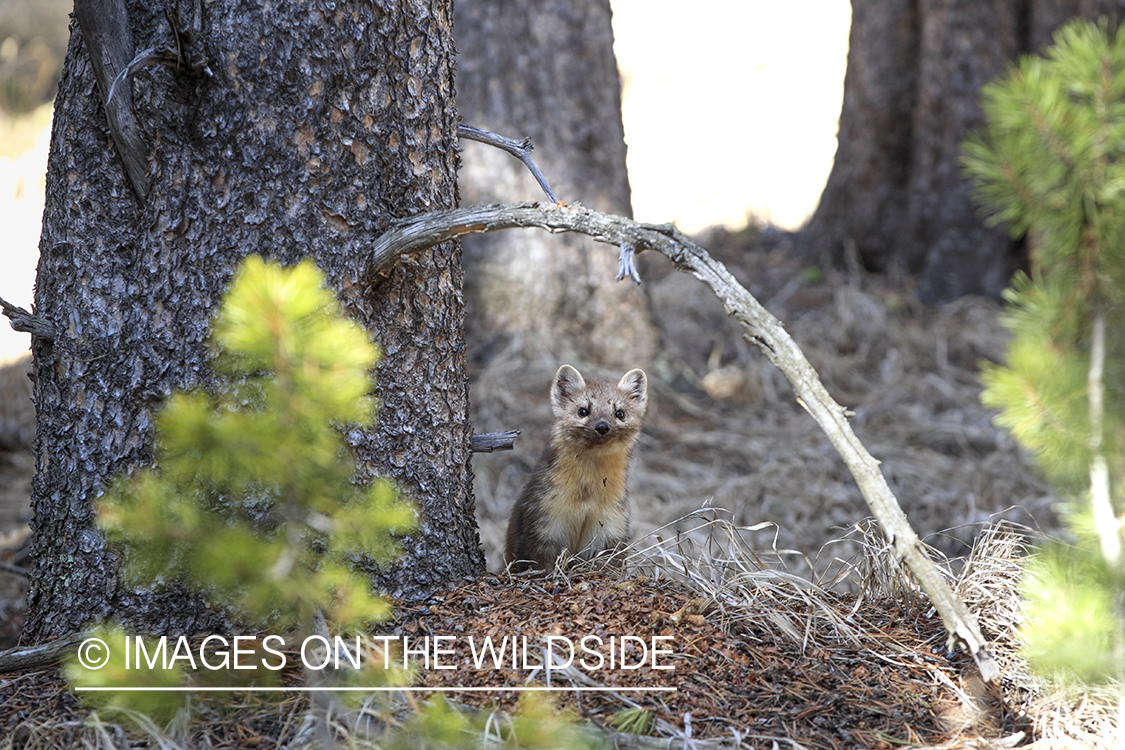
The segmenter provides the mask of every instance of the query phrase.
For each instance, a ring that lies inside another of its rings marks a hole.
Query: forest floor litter
[[[979,616],[1004,671],[1000,685],[984,685],[966,655],[948,652],[941,621],[894,562],[845,466],[776,370],[746,341],[709,291],[694,279],[642,254],[641,268],[662,340],[661,355],[650,365],[650,411],[631,474],[635,545],[628,578],[595,572],[537,579],[498,573],[508,511],[546,442],[551,422],[548,388],[560,361],[534,341],[491,341],[479,331],[470,335],[471,367],[471,400],[476,431],[522,430],[515,452],[474,456],[478,523],[492,574],[421,603],[399,605],[386,633],[542,635],[595,634],[672,635],[674,669],[551,675],[623,691],[562,693],[558,705],[603,728],[625,708],[642,713],[665,747],[1011,747],[1111,747],[1108,702],[1101,697],[1059,695],[1031,677],[1017,654],[1018,582],[1026,540],[1056,529],[1055,498],[1023,454],[980,404],[979,362],[1001,360],[1007,338],[996,301],[970,297],[940,306],[921,305],[907,279],[802,267],[784,234],[752,229],[739,233],[711,231],[700,242],[785,324],[838,402],[857,412],[852,425],[881,467],[916,531],[934,548],[951,580]],[[54,669],[0,676],[0,748],[165,746],[278,747],[303,743],[305,697],[238,694],[222,707],[208,698],[195,700],[200,718],[182,735],[127,730],[82,708]],[[30,453],[0,450],[0,561],[26,566]],[[421,686],[497,687],[523,684],[524,670],[419,671]],[[14,646],[22,623],[26,579],[0,570],[0,648]],[[0,423],[27,421],[27,383],[9,369],[0,382]],[[471,710],[517,710],[516,694],[449,694]],[[341,722],[337,735],[360,747],[374,736]],[[675,693],[628,693],[623,688],[670,686]]]

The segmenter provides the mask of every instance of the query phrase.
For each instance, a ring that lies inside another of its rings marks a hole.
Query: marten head
[[[587,382],[576,369],[568,365],[564,365],[557,371],[551,392],[551,399],[555,416],[554,439],[583,445],[588,448],[603,446],[630,449],[639,431],[647,408],[647,377],[641,369],[630,370],[616,384],[610,379],[591,379]]]

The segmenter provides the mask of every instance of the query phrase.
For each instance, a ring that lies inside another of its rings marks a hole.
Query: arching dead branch
[[[802,352],[778,321],[721,264],[672,225],[645,224],[576,206],[536,203],[517,203],[463,208],[417,215],[400,221],[374,242],[369,269],[375,273],[392,263],[399,255],[426,248],[452,238],[504,229],[537,227],[552,232],[578,232],[621,249],[625,275],[632,275],[630,254],[648,248],[668,257],[676,268],[691,274],[709,286],[745,330],[745,334],[788,379],[800,404],[820,425],[851,471],[872,513],[942,617],[951,638],[959,638],[969,650],[986,682],[998,678],[998,669],[972,612],[958,599],[927,554],[883,476],[878,463],[856,437],[847,420],[851,413],[833,400]]]

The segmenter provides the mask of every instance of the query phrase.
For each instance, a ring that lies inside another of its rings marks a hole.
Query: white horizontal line
[[[536,692],[677,692],[677,687],[552,687],[542,686],[486,687],[475,686],[465,687],[339,687],[335,686],[285,687],[268,686],[248,687],[227,686],[209,687],[172,686],[168,687],[118,687],[96,686],[75,686],[74,691],[95,692],[392,692],[396,691],[409,692],[485,692],[489,691]]]

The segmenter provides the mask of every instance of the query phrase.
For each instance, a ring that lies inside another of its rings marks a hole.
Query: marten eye
[[[586,407],[579,407],[578,411],[578,415],[583,418],[587,417],[591,411]]]
[[[615,413],[616,418],[621,421],[624,421],[625,417],[625,412],[619,408]]]

